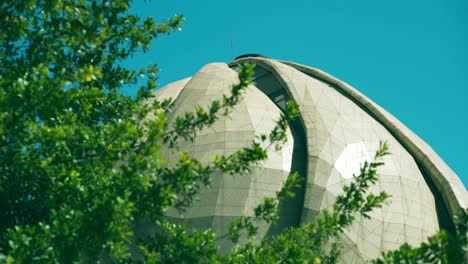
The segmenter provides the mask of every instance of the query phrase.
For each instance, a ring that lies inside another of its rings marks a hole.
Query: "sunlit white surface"
[[[363,142],[357,142],[359,143],[354,143],[346,145],[345,149],[343,151],[339,156],[335,163],[335,167],[340,173],[344,179],[349,179],[358,174],[360,170],[360,166],[366,161],[370,161],[372,158],[372,152],[368,150]]]

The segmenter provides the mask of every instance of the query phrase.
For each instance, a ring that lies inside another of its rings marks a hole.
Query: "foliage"
[[[243,148],[231,155],[216,157],[211,166],[205,166],[182,151],[176,164],[169,167],[160,152],[161,146],[176,147],[179,141],[193,139],[197,132],[215,122],[220,115],[227,115],[241,99],[242,91],[248,87],[253,71],[252,64],[239,68],[239,84],[233,86],[230,94],[211,104],[206,110],[198,106],[194,112],[178,117],[170,128],[167,122],[167,115],[170,111],[170,101],[148,103],[156,86],[157,67],[150,65],[137,71],[122,67],[121,62],[139,51],[146,52],[153,38],[177,30],[184,19],[180,15],[157,24],[153,18],[142,19],[128,13],[129,1],[122,0],[104,1],[36,1],[25,1],[3,1],[0,5],[0,66],[0,216],[0,250],[2,259],[22,263],[38,262],[53,263],[103,259],[117,261],[129,259],[131,243],[149,244],[144,241],[134,241],[134,225],[140,220],[160,221],[161,236],[184,233],[180,227],[164,223],[162,216],[168,207],[183,208],[190,205],[201,186],[209,184],[211,174],[216,171],[228,173],[247,173],[251,164],[266,159],[266,149],[260,148],[260,141],[268,141],[275,145],[285,140],[286,116],[282,116],[272,135],[263,135],[248,148]],[[119,89],[126,85],[137,85],[145,80],[146,84],[140,85],[136,99],[123,95]],[[154,256],[149,245],[145,250],[147,256]],[[190,241],[183,237],[185,246]],[[193,237],[194,245],[200,241]],[[174,246],[177,240],[169,239]]]
[[[289,229],[282,234],[269,240],[263,240],[261,244],[257,245],[251,242],[242,247],[236,248],[232,254],[225,257],[224,261],[231,263],[302,263],[306,260],[313,260],[320,263],[334,263],[339,253],[339,244],[332,244],[329,250],[324,250],[330,240],[341,232],[347,227],[352,224],[357,212],[368,218],[367,213],[371,211],[373,208],[380,207],[384,201],[388,198],[388,194],[383,192],[377,195],[371,194],[367,194],[369,185],[374,183],[378,180],[377,172],[377,168],[383,165],[381,158],[389,154],[387,144],[383,143],[375,154],[374,161],[370,162],[365,162],[361,168],[360,174],[354,176],[355,182],[348,185],[343,188],[344,193],[338,196],[333,206],[333,212],[326,209],[322,210],[321,214],[309,223],[301,227]]]

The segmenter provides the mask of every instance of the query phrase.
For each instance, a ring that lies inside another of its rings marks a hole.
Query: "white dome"
[[[264,226],[261,234],[273,235],[284,227],[308,222],[321,210],[331,206],[344,185],[349,183],[362,162],[370,159],[381,141],[388,141],[392,154],[384,159],[385,165],[379,171],[380,175],[378,183],[371,187],[372,192],[385,191],[391,195],[389,204],[373,211],[370,219],[359,218],[341,237],[344,247],[342,261],[352,263],[378,257],[380,252],[394,249],[406,242],[416,245],[451,222],[451,217],[461,208],[466,208],[468,203],[467,191],[457,176],[428,145],[386,111],[347,84],[319,70],[290,62],[283,62],[262,57],[247,57],[238,59],[230,64],[216,63],[205,66],[191,79],[185,79],[158,90],[155,96],[162,98],[170,95],[176,97],[172,118],[182,113],[193,110],[196,104],[204,106],[229,91],[230,86],[237,81],[237,75],[230,67],[247,62],[255,64],[255,86],[248,89],[244,99],[229,118],[221,120],[198,136],[193,143],[187,143],[181,146],[204,162],[210,162],[213,153],[230,153],[252,141],[257,134],[268,132],[274,125],[273,121],[284,108],[286,100],[292,99],[299,105],[300,121],[290,125],[293,137],[280,152],[269,153],[269,160],[260,168],[255,168],[251,176],[214,175],[212,188],[201,192],[199,201],[182,216],[174,211],[168,212],[169,217],[180,219],[192,226],[203,228],[211,227],[219,235],[225,234],[230,221],[243,214],[250,215],[254,206],[280,189],[290,170],[298,171],[305,181],[295,200],[282,207],[280,228]],[[219,244],[223,250],[230,246],[224,241]],[[169,160],[172,154],[167,152]]]

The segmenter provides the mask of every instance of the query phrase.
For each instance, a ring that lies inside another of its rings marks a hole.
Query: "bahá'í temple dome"
[[[260,166],[252,169],[252,174],[240,176],[215,175],[212,181],[212,188],[202,190],[196,203],[182,214],[174,210],[167,213],[169,218],[196,228],[211,228],[219,235],[227,234],[230,221],[242,215],[253,215],[252,209],[267,197],[273,197],[285,181],[291,171],[297,171],[303,178],[302,188],[298,190],[295,198],[285,201],[280,208],[281,220],[273,226],[263,225],[259,233],[259,237],[275,235],[287,226],[298,226],[309,221],[323,209],[331,206],[344,185],[351,183],[353,174],[358,174],[361,163],[372,158],[381,141],[387,141],[392,154],[384,159],[385,165],[379,169],[379,181],[371,187],[372,192],[385,191],[391,195],[390,203],[372,211],[370,219],[360,218],[339,237],[343,246],[341,261],[348,263],[359,263],[378,257],[382,252],[394,249],[406,242],[415,246],[442,228],[453,231],[453,214],[468,206],[468,193],[461,180],[427,144],[393,116],[351,86],[320,70],[295,63],[270,59],[259,55],[244,55],[229,63],[212,63],[205,66],[193,76],[170,84],[155,92],[158,99],[174,98],[174,110],[170,118],[194,109],[196,105],[206,106],[214,99],[220,99],[223,94],[229,94],[231,85],[238,81],[235,66],[248,62],[255,65],[255,86],[247,89],[243,99],[228,118],[222,118],[212,127],[204,130],[191,142],[184,142],[180,147],[206,164],[212,161],[213,153],[229,154],[244,146],[249,146],[256,135],[269,132],[274,126],[274,121],[284,109],[286,100],[294,100],[299,107],[300,118],[290,124],[289,141],[280,151],[269,150],[269,159]],[[233,244],[222,238],[219,242],[220,250],[227,251]],[[169,160],[173,154],[167,152]]]

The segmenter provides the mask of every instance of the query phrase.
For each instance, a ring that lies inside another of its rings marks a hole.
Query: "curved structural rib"
[[[397,119],[370,99],[346,83],[329,74],[314,68],[291,62],[283,61],[281,62],[292,67],[310,76],[326,82],[360,105],[364,109],[370,113],[391,133],[395,136],[398,140],[418,162],[435,184],[443,199],[444,204],[445,204],[453,217],[461,208],[468,208],[468,196],[465,187],[459,178],[435,152],[431,147]],[[249,62],[256,64],[268,65],[274,71],[275,67],[270,59],[254,57],[256,58],[241,58],[230,63],[230,67],[239,64]]]

